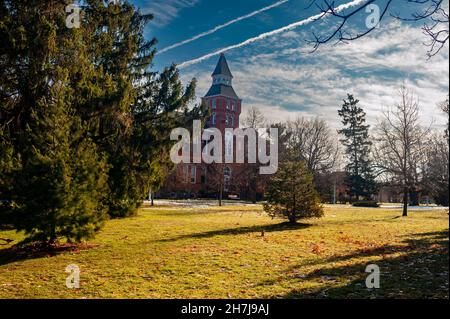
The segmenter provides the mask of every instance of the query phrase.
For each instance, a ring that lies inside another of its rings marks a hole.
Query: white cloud
[[[189,43],[214,33],[224,28],[236,23],[250,18],[262,13],[271,9],[279,6],[289,1],[290,0],[280,0],[270,5],[257,10],[250,13],[236,18],[219,25],[218,25],[211,29],[184,40],[171,45],[159,50],[158,54],[160,54]]]
[[[305,35],[298,31],[291,31],[287,38],[284,34],[274,37],[271,42],[276,44],[276,50],[271,49],[262,42],[250,46],[245,52],[233,52],[229,56],[230,67],[234,75],[234,86],[237,93],[244,101],[244,114],[247,107],[252,106],[258,107],[272,120],[284,120],[299,115],[324,117],[335,129],[341,126],[337,111],[348,92],[352,93],[360,100],[367,113],[369,123],[375,125],[383,107],[392,105],[398,100],[397,91],[403,81],[420,96],[424,126],[434,120],[435,127],[441,129],[447,121],[438,111],[436,104],[447,97],[449,84],[448,48],[427,62],[426,54],[427,48],[423,46],[424,36],[419,27],[412,27],[394,20],[372,34],[349,44],[334,46],[328,45],[313,54],[306,54],[303,42]],[[197,92],[201,95],[205,93],[211,84],[210,73],[214,66],[215,59],[205,71],[205,64],[189,67],[184,74],[186,78],[198,75],[199,84]]]
[[[146,13],[150,13],[154,15],[154,19],[151,24],[158,26],[156,27],[161,27],[167,24],[177,17],[179,13],[182,9],[195,6],[200,0],[150,0],[145,4],[143,6],[143,11]]]
[[[291,31],[295,29],[309,24],[327,16],[330,16],[330,13],[325,14],[319,13],[308,18],[295,22],[283,27],[267,32],[261,34],[255,37],[250,38],[244,41],[215,51],[204,55],[198,58],[192,59],[179,64],[180,69],[193,65],[208,59],[222,53],[244,47],[254,43],[265,39],[271,37],[287,32]],[[353,1],[334,7],[334,12],[337,13],[361,4],[368,0],[353,0]]]

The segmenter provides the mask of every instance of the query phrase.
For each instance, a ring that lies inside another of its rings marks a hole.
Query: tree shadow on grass
[[[290,299],[303,298],[449,298],[449,277],[448,231],[417,234],[403,241],[405,245],[394,245],[360,250],[352,254],[326,259],[321,262],[324,267],[305,275],[298,274],[304,265],[292,267],[286,271],[297,275],[288,277],[286,285],[301,284],[304,280],[316,283],[315,288],[306,288],[294,289],[284,295],[275,297]],[[364,272],[369,264],[377,264],[380,268],[380,289],[368,289],[365,282],[369,273]],[[279,285],[280,280],[260,282],[260,286]],[[349,265],[351,259],[366,258],[363,262],[359,260]],[[345,262],[345,265],[331,266],[337,262]]]
[[[209,231],[199,233],[187,234],[171,238],[158,240],[158,242],[171,242],[179,240],[188,239],[194,239],[209,238],[217,236],[239,235],[243,234],[252,233],[265,233],[296,230],[303,229],[313,226],[311,224],[299,223],[292,223],[284,222],[284,223],[269,225],[260,225],[241,227],[223,229],[219,230]]]
[[[100,245],[90,244],[59,244],[51,247],[34,244],[25,244],[20,243],[11,247],[3,249],[0,249],[0,266],[19,261],[27,260],[32,259],[52,257],[57,256],[64,253],[69,252],[75,253],[80,251],[98,247]]]

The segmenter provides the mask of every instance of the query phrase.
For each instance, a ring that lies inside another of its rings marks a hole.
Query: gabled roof
[[[220,56],[218,63],[212,75],[225,75],[230,77],[234,77],[233,76],[230,70],[224,54],[222,53]]]
[[[229,97],[235,99],[239,99],[233,88],[233,87],[221,84],[214,84],[216,85],[212,85],[205,97],[214,96],[220,95],[221,96]]]

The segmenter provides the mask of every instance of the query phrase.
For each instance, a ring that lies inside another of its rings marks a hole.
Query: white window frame
[[[196,175],[197,171],[196,168],[198,168],[194,165],[193,165],[191,166],[190,167],[190,183],[192,184],[196,184],[197,180],[196,181],[197,173]]]

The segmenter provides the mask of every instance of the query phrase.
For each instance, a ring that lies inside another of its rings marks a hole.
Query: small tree
[[[323,216],[323,208],[320,203],[319,195],[314,187],[313,178],[303,163],[295,162],[287,162],[281,164],[278,171],[269,183],[266,196],[267,202],[264,206],[264,210],[273,218],[277,217],[286,218],[292,223],[296,223],[299,219],[310,218],[318,218]]]

